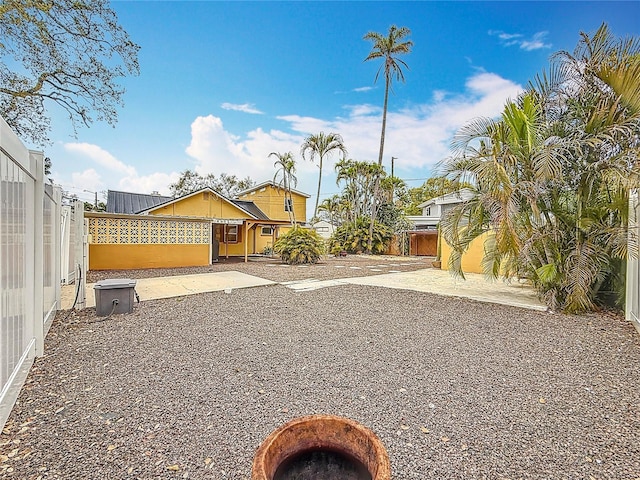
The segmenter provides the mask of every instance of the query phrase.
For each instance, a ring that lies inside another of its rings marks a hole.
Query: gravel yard
[[[209,266],[117,271],[96,271],[88,272],[87,279],[89,283],[109,278],[129,278],[136,279],[152,277],[218,272],[233,270],[256,276],[277,282],[281,282],[301,280],[312,278],[319,280],[374,275],[396,271],[400,272],[413,271],[431,267],[432,257],[411,257],[389,256],[349,255],[345,257],[324,256],[321,261],[314,265],[305,265],[291,266],[281,263],[280,258],[262,257],[253,257],[249,262],[244,263],[243,259],[231,257],[227,259],[221,258],[219,262]]]
[[[640,337],[632,326],[618,317],[606,315],[565,316],[414,292],[355,285],[346,285],[297,293],[281,285],[245,289],[142,302],[133,313],[99,321],[92,308],[79,313],[59,312],[46,341],[46,356],[37,360],[0,439],[0,474],[8,478],[120,479],[135,478],[249,479],[254,450],[271,431],[292,418],[317,412],[347,416],[373,429],[389,452],[394,479],[639,479],[640,471]],[[319,278],[320,272],[348,270],[330,265],[306,269],[251,262],[245,268],[229,268],[279,281],[286,270],[288,279]],[[132,279],[146,273],[129,272]]]

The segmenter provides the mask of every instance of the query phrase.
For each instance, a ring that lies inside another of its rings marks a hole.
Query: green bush
[[[325,245],[324,241],[315,231],[299,227],[295,227],[290,231],[278,238],[274,245],[274,252],[280,254],[283,262],[289,264],[300,264],[317,263],[325,251]]]
[[[360,217],[354,222],[348,222],[339,227],[334,233],[330,241],[330,250],[333,254],[341,251],[345,251],[349,253],[359,253],[366,252],[368,248],[370,221],[367,217]],[[384,253],[393,235],[391,229],[376,221],[374,225],[372,244],[372,253],[377,254]]]

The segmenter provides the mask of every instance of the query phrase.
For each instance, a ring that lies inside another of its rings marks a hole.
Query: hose
[[[74,301],[66,316],[64,317],[63,322],[65,322],[68,318],[74,309],[77,303],[79,296],[79,292],[81,287],[82,281],[82,270],[81,265],[77,265],[78,267],[78,277],[76,283],[76,292]]]

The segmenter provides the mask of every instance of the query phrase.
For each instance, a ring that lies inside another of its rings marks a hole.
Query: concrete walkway
[[[435,269],[423,269],[418,271],[390,273],[371,276],[345,278],[328,280],[318,280],[310,279],[299,281],[285,282],[281,283],[294,291],[303,292],[333,286],[349,284],[366,285],[418,291],[447,296],[454,296],[542,311],[546,311],[547,307],[538,300],[535,291],[530,287],[517,282],[509,283],[502,281],[487,281],[483,275],[466,273],[466,280],[452,277],[449,272]],[[275,284],[275,282],[236,271],[210,273],[138,279],[136,289],[141,301],[210,292]],[[71,309],[75,296],[75,285],[62,287],[61,309]],[[94,284],[86,284],[86,307],[95,307]]]
[[[384,274],[364,277],[347,278],[323,281],[310,280],[298,282],[287,282],[286,287],[302,292],[332,286],[348,284],[367,285],[424,292],[447,296],[462,297],[484,302],[495,303],[542,311],[546,311],[548,307],[539,301],[535,292],[531,287],[517,282],[508,283],[503,281],[488,281],[483,275],[470,273],[465,274],[466,280],[452,277],[448,271],[433,269],[425,269],[415,271]]]
[[[194,294],[275,284],[274,282],[254,276],[235,271],[226,271],[211,273],[162,277],[138,279],[135,289],[139,296],[141,301],[155,299],[175,297]],[[62,287],[61,298],[61,309],[67,309],[71,308],[76,295],[75,284]],[[94,283],[86,284],[86,307],[95,307]]]

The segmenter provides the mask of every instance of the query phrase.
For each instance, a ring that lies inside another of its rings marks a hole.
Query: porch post
[[[244,228],[244,262],[247,263],[248,261],[248,222],[244,220],[243,224]]]

